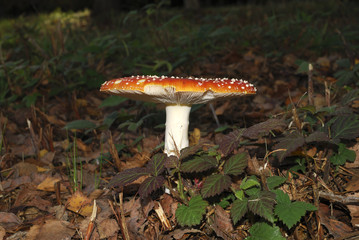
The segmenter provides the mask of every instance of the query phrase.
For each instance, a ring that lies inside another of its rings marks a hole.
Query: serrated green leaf
[[[142,199],[143,199],[149,195],[149,194],[163,186],[165,179],[163,176],[151,176],[147,178],[141,183],[141,184],[138,191]]]
[[[112,179],[108,185],[110,186],[108,187],[122,187],[134,181],[139,178],[139,177],[148,175],[149,174],[146,168],[138,167],[137,168],[127,169],[119,173],[119,174],[112,178]]]
[[[332,164],[337,165],[342,165],[346,163],[347,161],[354,162],[356,157],[356,155],[355,151],[347,149],[345,145],[346,144],[339,143],[338,153],[330,157],[330,160]]]
[[[245,195],[243,190],[237,190],[239,191],[235,191],[235,195],[237,199],[242,200],[245,196]]]
[[[217,162],[216,158],[209,156],[195,156],[194,159],[187,161],[181,164],[181,171],[184,172],[188,173],[197,172],[202,172],[208,170],[217,166]]]
[[[275,198],[275,194],[272,192],[266,191],[262,191],[256,196],[250,196],[248,200],[248,207],[250,211],[264,218],[270,222],[274,222],[273,211],[275,202],[276,204]]]
[[[269,224],[262,222],[258,222],[260,223],[256,223],[250,228],[249,233],[252,235],[248,237],[247,236],[246,240],[285,240],[285,239],[281,234],[280,230],[278,226],[270,226]]]
[[[258,180],[254,177],[255,178],[251,177],[249,178],[245,177],[242,181],[240,185],[240,187],[242,190],[246,190],[255,186],[260,186],[260,184]]]
[[[165,164],[167,156],[164,154],[155,154],[148,163],[147,168],[149,173],[150,172],[153,176],[157,176],[161,174],[165,169]]]
[[[86,120],[76,120],[71,122],[70,122],[65,125],[64,129],[70,130],[73,129],[91,129],[96,128],[96,124],[90,121]]]
[[[243,173],[243,171],[247,166],[247,154],[245,153],[240,153],[238,154],[232,156],[232,157],[228,159],[224,165],[223,172],[224,170],[224,174],[234,175],[238,175]]]
[[[219,174],[215,174],[206,178],[206,179],[201,190],[201,195],[205,198],[207,198],[221,193],[225,190],[229,188],[231,183],[231,178],[227,175]]]
[[[238,199],[233,202],[231,210],[231,215],[234,225],[246,214],[248,210],[248,205],[247,207],[248,201],[248,199],[246,198],[241,199],[243,200]]]
[[[129,99],[127,99],[127,98],[119,96],[111,96],[107,97],[107,98],[103,100],[99,107],[101,108],[105,107],[109,107],[116,106]]]
[[[286,180],[286,178],[285,177],[277,176],[271,176],[266,179],[267,185],[270,190],[272,190],[277,187],[278,187],[283,184]]]
[[[231,194],[227,196],[222,199],[221,200],[218,204],[220,206],[225,209],[226,208],[230,205],[233,200],[235,200],[235,196],[232,194]]]
[[[191,199],[188,204],[188,206],[184,205],[181,205],[177,208],[176,213],[176,218],[178,222],[181,226],[190,226],[197,225],[200,223],[203,216],[206,212],[206,208],[208,204],[206,201],[204,201],[200,195],[195,196],[191,198]]]
[[[358,136],[359,136],[359,121],[357,116],[353,114],[349,115],[341,115],[335,118],[333,123],[331,127],[331,137],[335,143],[341,141],[338,139],[346,139],[348,140],[353,139]]]
[[[304,202],[298,202],[300,201],[292,202],[290,201],[289,196],[282,191],[280,190],[276,190],[276,194],[277,204],[275,207],[274,211],[275,213],[278,217],[289,229],[295,225],[296,223],[300,221],[301,217],[305,215],[307,211],[316,211],[317,209],[314,205]]]

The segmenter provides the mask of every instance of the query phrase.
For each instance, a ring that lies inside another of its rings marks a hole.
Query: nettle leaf
[[[247,166],[247,159],[248,157],[246,153],[240,153],[233,156],[229,159],[228,159],[224,165],[224,174],[234,175],[238,175],[243,173],[243,171]]]
[[[142,199],[148,196],[149,194],[163,186],[165,179],[163,176],[151,176],[147,178],[146,178],[141,184],[138,191]]]
[[[286,180],[286,178],[285,177],[277,176],[270,176],[272,177],[268,177],[266,180],[268,188],[271,190],[276,189],[274,188],[278,187],[283,184]]]
[[[200,223],[203,216],[206,212],[206,208],[208,204],[200,195],[195,196],[191,198],[191,199],[188,204],[188,206],[184,205],[181,205],[177,208],[176,213],[176,218],[178,222],[181,226],[190,226],[197,225]]]
[[[242,219],[245,214],[246,214],[248,210],[248,205],[247,207],[248,201],[248,199],[246,198],[241,199],[243,200],[238,199],[233,202],[231,210],[231,215],[234,225],[237,224],[238,221]]]
[[[200,140],[200,142],[198,144],[191,146],[185,148],[181,150],[180,159],[181,160],[186,158],[190,156],[195,154],[196,153],[202,148],[204,144],[208,143],[209,141],[204,140]]]
[[[339,142],[341,138],[342,139],[346,139],[348,140],[356,138],[359,134],[359,121],[357,116],[353,114],[349,115],[341,115],[336,117],[331,127],[331,138],[332,138],[334,142]]]
[[[291,202],[289,196],[282,191],[280,190],[275,190],[275,191],[277,198],[277,204],[274,209],[275,213],[278,217],[289,229],[295,225],[296,223],[300,221],[301,217],[305,215],[307,211],[316,211],[317,209],[314,205],[304,202],[297,201],[295,202]]]
[[[194,159],[187,161],[181,164],[181,171],[184,172],[189,173],[198,172],[202,172],[208,170],[217,166],[217,162],[216,158],[209,156],[195,156]]]
[[[248,209],[255,214],[256,214],[264,218],[270,222],[274,222],[273,212],[274,206],[275,202],[276,204],[275,197],[276,197],[275,193],[268,191],[262,191],[256,196],[250,196],[248,200]]]
[[[279,152],[279,154],[278,155],[280,160],[288,156],[297,149],[305,144],[305,139],[303,136],[296,132],[294,132],[280,139],[278,143],[274,146],[274,149],[278,150],[279,149],[283,149],[283,152]]]
[[[164,154],[155,154],[148,163],[147,166],[148,172],[150,172],[153,176],[157,176],[161,174],[165,169],[165,164],[167,156]]]
[[[254,139],[258,138],[264,135],[268,135],[270,132],[271,131],[278,131],[283,132],[286,126],[284,120],[280,119],[268,119],[267,121],[257,124],[254,125],[248,128],[243,131],[243,137]]]
[[[112,178],[112,179],[108,185],[110,187],[122,187],[138,179],[139,177],[149,175],[149,173],[146,168],[138,167],[137,168],[127,169],[119,173],[119,174]]]
[[[271,226],[268,224],[263,222],[260,222],[256,223],[250,228],[249,233],[252,235],[248,237],[247,236],[246,240],[264,240],[262,239],[269,240],[285,240],[285,239],[282,235],[278,226]]]
[[[238,129],[224,136],[219,143],[219,146],[222,153],[226,156],[230,153],[236,148],[238,147],[240,140],[241,137],[244,130],[242,129]]]
[[[355,151],[351,150],[346,148],[345,144],[341,143],[339,143],[338,154],[335,154],[332,156],[330,158],[331,163],[335,165],[342,165],[346,163],[347,161],[354,162],[356,157],[356,155]]]
[[[206,178],[202,188],[201,191],[201,195],[205,198],[207,198],[221,193],[225,190],[229,188],[231,183],[231,179],[230,176],[221,174],[215,174]]]

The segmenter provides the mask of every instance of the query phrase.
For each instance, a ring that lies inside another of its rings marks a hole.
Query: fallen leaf
[[[61,181],[61,178],[58,176],[49,176],[44,179],[37,187],[38,190],[49,191],[51,192],[55,191],[55,184],[60,181]],[[65,187],[66,186],[60,185],[60,189],[62,192],[66,192],[67,191]]]
[[[78,191],[76,191],[68,200],[66,205],[68,210],[78,213],[83,216],[90,216],[92,213],[93,205],[92,200],[85,196],[82,192]]]
[[[35,225],[31,227],[26,236],[26,240],[55,240],[72,239],[72,237],[75,233],[75,229],[70,223],[65,221],[57,220],[51,219],[53,220],[47,220],[45,224],[41,225]]]
[[[104,220],[98,224],[98,229],[100,236],[101,239],[106,238],[112,237],[113,236],[117,234],[115,233],[119,231],[119,226],[116,220],[114,219],[106,219]]]
[[[0,226],[1,226],[6,229],[11,229],[16,227],[20,225],[22,222],[15,214],[7,212],[0,212]]]

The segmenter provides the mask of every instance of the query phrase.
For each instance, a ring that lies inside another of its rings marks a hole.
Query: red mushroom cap
[[[256,89],[253,85],[242,79],[217,78],[209,79],[188,77],[190,78],[168,77],[164,76],[160,77],[156,76],[131,76],[107,81],[102,84],[100,91],[108,92],[116,95],[120,95],[131,99],[172,104],[189,105],[203,103],[213,100],[245,95],[248,94],[256,94]]]

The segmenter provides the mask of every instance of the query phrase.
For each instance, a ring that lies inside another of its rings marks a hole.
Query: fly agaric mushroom
[[[256,93],[256,88],[245,80],[222,78],[204,79],[206,78],[194,78],[190,77],[186,78],[159,76],[131,76],[107,81],[102,84],[100,91],[123,96],[135,100],[139,100],[166,104],[166,119],[165,142],[164,152],[169,156],[173,155],[178,156],[180,150],[189,146],[188,135],[189,116],[191,105],[205,103],[213,100],[222,99]]]

